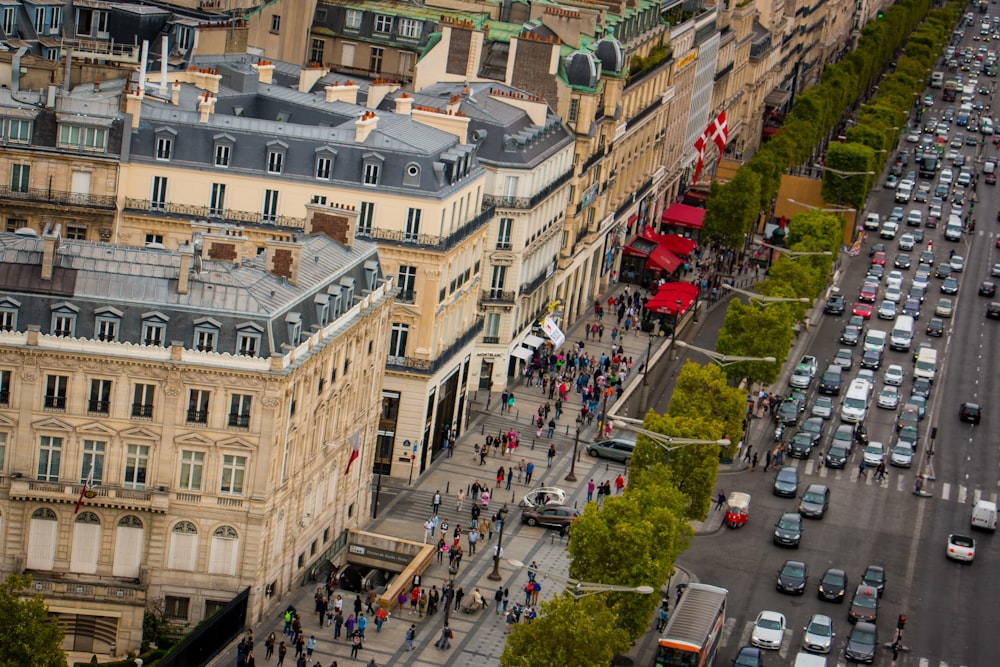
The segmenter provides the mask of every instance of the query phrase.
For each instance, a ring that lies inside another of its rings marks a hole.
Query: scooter
[[[868,446],[869,441],[866,429],[864,426],[859,424],[855,430],[855,438],[856,442],[863,446]]]
[[[776,442],[781,442],[785,427],[784,424],[779,423],[775,429],[774,438]]]

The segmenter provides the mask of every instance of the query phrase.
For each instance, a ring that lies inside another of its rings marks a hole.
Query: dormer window
[[[367,291],[373,291],[377,288],[378,274],[378,262],[373,260],[365,262],[364,267],[367,284]]]
[[[0,331],[12,332],[17,331],[17,325],[19,310],[22,304],[18,301],[9,297],[0,299]]]
[[[51,335],[71,338],[76,336],[75,328],[79,308],[67,302],[62,302],[51,307],[51,320],[50,331]]]
[[[228,168],[230,164],[232,155],[233,148],[235,144],[235,139],[231,136],[227,134],[218,134],[213,137],[214,147],[213,156],[214,154],[214,166],[221,168]]]
[[[345,277],[340,280],[341,290],[342,312],[346,312],[353,307],[355,284],[355,279],[350,277]]]
[[[327,289],[327,293],[330,295],[331,317],[334,321],[339,318],[343,311],[342,304],[342,289],[340,285],[332,285]]]
[[[393,25],[393,17],[388,15],[376,14],[374,25],[374,30],[376,33],[387,34],[391,33]]]
[[[321,147],[315,150],[315,178],[319,180],[330,180],[332,173],[335,159],[337,155],[336,151],[328,147]]]
[[[276,141],[267,143],[267,172],[270,174],[281,174],[283,171],[284,160],[287,149],[287,145],[282,142]]]
[[[263,328],[258,324],[251,322],[247,322],[236,326],[237,336],[236,353],[243,356],[257,357],[260,353]]]
[[[410,186],[420,186],[420,167],[415,163],[410,163],[405,167],[403,179],[403,185]]]
[[[289,344],[296,348],[300,344],[302,332],[302,317],[300,313],[288,313],[285,318],[288,335]]]
[[[380,174],[384,158],[376,153],[366,153],[363,157],[363,184],[367,186],[377,186],[379,183]]]
[[[207,352],[213,352],[217,350],[219,332],[221,328],[221,323],[211,318],[206,318],[195,319],[194,342],[194,346],[196,350]]]
[[[155,133],[155,160],[166,161],[171,160],[173,153],[173,143],[177,132],[169,128],[160,128]]]
[[[111,307],[105,307],[96,311],[95,334],[95,339],[105,342],[117,341],[123,312]]]
[[[319,293],[314,298],[314,303],[316,311],[316,315],[317,323],[322,327],[329,323],[330,305],[330,295]]]
[[[141,344],[151,346],[164,347],[166,339],[166,329],[169,317],[158,311],[154,311],[142,314],[142,335]]]

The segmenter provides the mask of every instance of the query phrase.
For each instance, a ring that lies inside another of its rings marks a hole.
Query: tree
[[[64,633],[53,617],[49,616],[48,608],[42,596],[22,597],[21,592],[30,590],[32,577],[9,574],[0,587],[0,635],[5,639],[0,644],[0,665],[43,667],[66,667],[66,657],[61,647]]]
[[[858,144],[849,144],[831,143],[828,149],[826,161],[827,169],[824,173],[822,195],[825,201],[850,206],[860,211],[863,207],[865,200],[874,178],[874,174],[862,173],[872,171],[874,151],[870,147]],[[856,175],[841,175],[838,171]]]
[[[780,363],[788,354],[793,336],[792,327],[795,320],[789,316],[789,311],[777,305],[762,307],[751,304],[745,306],[739,299],[733,299],[728,306],[723,327],[720,331],[716,346],[718,352],[732,356],[765,357],[774,357],[778,362],[755,361],[734,363],[726,367],[725,372],[730,380],[735,381],[746,378],[751,384],[757,382],[769,384],[776,380],[781,367]]]
[[[749,231],[759,211],[760,193],[760,178],[750,170],[740,169],[729,183],[720,186],[713,182],[705,216],[704,232],[707,239],[715,240],[727,247],[738,247],[743,243],[745,234]]]
[[[501,667],[563,667],[570,665],[585,667],[605,667],[611,663],[614,655],[626,652],[630,645],[630,639],[622,629],[617,627],[617,619],[614,610],[606,604],[605,594],[581,598],[578,602],[566,594],[542,603],[540,616],[531,623],[516,625],[508,638],[500,660]]]

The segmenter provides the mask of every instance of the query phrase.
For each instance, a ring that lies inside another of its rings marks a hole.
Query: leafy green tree
[[[581,598],[578,602],[566,594],[542,603],[539,617],[531,623],[517,624],[508,638],[500,660],[501,667],[565,667],[569,665],[584,667],[608,667],[615,655],[627,652],[630,646],[630,639],[625,631],[618,627],[616,613],[606,602],[604,594]]]
[[[739,169],[731,181],[721,186],[713,182],[705,218],[704,229],[706,238],[717,241],[727,247],[738,247],[743,243],[745,234],[749,231],[759,211],[760,193],[760,178],[751,170]]]
[[[718,439],[724,437],[730,437],[740,432],[744,407],[742,391],[727,385],[725,373],[714,363],[703,365],[692,362],[684,363],[677,377],[667,414],[676,419],[683,418],[691,420],[706,420],[712,425],[710,430],[698,431],[696,435],[682,436],[706,439]]]
[[[9,574],[0,587],[0,635],[5,639],[0,644],[0,666],[65,667],[66,657],[61,647],[64,633],[53,617],[49,616],[47,605],[41,595],[25,597],[21,594],[30,590],[32,577]]]
[[[765,307],[743,303],[738,299],[733,299],[728,306],[724,324],[719,334],[716,349],[720,353],[733,356],[763,357],[775,357],[776,362],[757,361],[732,363],[726,367],[725,372],[731,382],[746,378],[751,384],[757,382],[769,384],[776,380],[781,367],[780,363],[788,354],[793,336],[792,328],[794,321],[787,310],[776,305]]]
[[[858,144],[846,144],[832,143],[828,148],[822,188],[822,195],[825,201],[852,207],[861,211],[869,190],[874,180],[874,152],[870,147]]]

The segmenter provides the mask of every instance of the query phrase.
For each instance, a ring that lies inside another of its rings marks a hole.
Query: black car
[[[984,281],[979,285],[978,293],[980,296],[991,297],[995,296],[996,292],[996,286],[994,282],[990,281]]]
[[[929,397],[931,390],[931,384],[929,380],[925,378],[915,378],[912,383],[911,392],[913,395],[925,397],[925,399]]]
[[[927,336],[938,337],[943,336],[944,324],[942,319],[937,317],[929,319],[926,329]]]
[[[959,282],[955,279],[950,277],[943,280],[939,288],[941,293],[953,295],[958,293],[959,287]]]
[[[777,589],[781,592],[799,595],[804,593],[808,579],[807,572],[807,566],[804,562],[798,561],[790,560],[785,562],[782,568],[778,571],[777,584]]]
[[[733,661],[733,667],[763,667],[763,651],[759,648],[751,646],[742,646]]]
[[[882,363],[882,353],[877,350],[866,350],[863,355],[860,364],[862,368],[865,368],[875,370],[879,369]]]
[[[876,625],[866,622],[858,622],[850,632],[845,650],[845,658],[849,661],[870,664],[874,663],[878,642]]]
[[[778,470],[776,474],[773,489],[774,495],[793,498],[797,495],[799,482],[797,470],[794,466],[784,466]]]
[[[848,578],[846,574],[843,570],[836,568],[829,568],[824,574],[821,579],[818,586],[818,597],[824,600],[838,602],[843,602],[848,584]]]
[[[800,500],[799,507],[799,512],[802,516],[817,519],[822,519],[829,506],[830,498],[830,492],[827,486],[820,484],[810,484],[807,488]]]
[[[960,411],[960,420],[963,422],[967,422],[975,424],[979,424],[981,419],[981,409],[979,405],[975,403],[965,402],[961,404]]]
[[[779,423],[786,425],[794,424],[798,421],[800,412],[797,400],[790,400],[786,399],[781,402],[776,412],[776,418]]]
[[[776,524],[773,536],[773,543],[780,546],[786,546],[798,548],[801,540],[802,532],[802,519],[801,515],[795,512],[790,512],[782,515]]]
[[[859,342],[861,335],[861,328],[849,324],[844,326],[839,339],[840,343],[851,346],[856,346]]]
[[[845,301],[843,295],[833,293],[827,301],[824,310],[825,314],[842,315],[845,311]]]
[[[841,469],[845,467],[847,459],[850,453],[848,449],[844,446],[839,444],[832,444],[828,450],[825,457],[825,467]]]
[[[806,459],[810,456],[815,440],[810,433],[799,431],[794,434],[790,440],[788,452],[791,457]]]
[[[951,266],[947,263],[939,264],[935,270],[935,277],[943,279],[951,276],[953,271]]]
[[[819,385],[818,390],[820,394],[831,395],[839,395],[841,391],[842,379],[841,367],[837,366],[831,366],[822,374]]]
[[[872,245],[869,251],[869,257],[873,257],[877,252],[885,252],[886,248],[884,243],[879,242]]]
[[[1000,319],[1000,302],[990,302],[987,307],[986,313],[986,317],[990,319]]]
[[[894,260],[894,267],[900,269],[909,269],[911,266],[911,257],[907,254],[898,254]]]
[[[884,594],[886,579],[885,569],[879,565],[869,565],[865,570],[862,576],[862,583],[877,589],[880,595]]]

